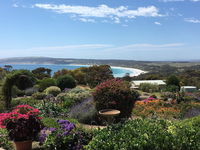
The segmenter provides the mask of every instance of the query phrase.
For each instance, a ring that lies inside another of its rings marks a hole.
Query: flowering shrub
[[[169,102],[165,102],[161,100],[153,99],[155,100],[149,100],[137,101],[135,104],[135,108],[133,110],[133,114],[137,116],[146,117],[156,117],[168,119],[181,117],[180,116],[180,112],[181,112],[180,108],[176,105],[170,104]]]
[[[9,136],[11,140],[18,141],[30,140],[34,140],[39,132],[42,128],[42,124],[40,120],[41,119],[39,116],[39,110],[32,107],[28,105],[18,105],[12,112],[8,113],[1,113],[0,116],[0,127],[2,128],[6,128],[8,131]]]
[[[52,94],[53,96],[57,96],[60,92],[61,94],[61,89],[59,87],[55,86],[50,86],[52,87],[47,87],[49,88],[45,89],[46,95]]]
[[[134,104],[135,101],[139,95],[137,92],[130,89],[130,85],[122,80],[112,79],[113,80],[109,80],[102,83],[96,87],[96,91],[93,94],[96,105],[97,110],[106,109],[117,109],[121,111],[119,118],[125,118],[130,117]]]
[[[57,123],[58,123],[60,127],[58,128],[44,128],[41,132],[41,134],[39,138],[41,146],[42,145],[44,144],[45,148],[50,150],[53,149],[78,150],[82,149],[83,147],[84,142],[83,133],[75,131],[75,125],[67,120],[58,120]]]

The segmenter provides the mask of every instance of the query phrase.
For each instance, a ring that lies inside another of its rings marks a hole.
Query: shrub
[[[164,90],[168,92],[175,92],[179,91],[179,87],[175,85],[168,85]]]
[[[30,96],[35,93],[38,92],[38,88],[34,87],[30,88],[29,88],[25,90],[25,94],[26,96]]]
[[[53,101],[48,101],[44,100],[44,103],[40,103],[36,105],[33,106],[35,107],[41,111],[42,115],[42,116],[49,117],[56,117],[65,116],[66,114],[67,109],[63,107],[60,107],[62,106],[57,104]]]
[[[68,114],[70,118],[74,118],[78,120],[78,121],[82,123],[91,124],[96,121],[97,112],[95,107],[94,102],[92,98],[87,98],[89,99],[86,99],[80,103],[76,105],[71,108],[69,113]]]
[[[57,86],[62,90],[64,90],[66,88],[74,88],[76,85],[75,79],[71,76],[69,75],[66,75],[58,77],[57,82]]]
[[[34,99],[31,97],[22,97],[24,98],[19,98],[13,99],[13,100],[11,104],[12,107],[14,107],[18,105],[27,105],[34,106],[34,105],[39,103],[39,101],[35,99]]]
[[[8,133],[6,129],[4,129],[0,128],[0,148],[4,148],[6,150],[13,150],[12,143],[13,142],[9,141]]]
[[[144,92],[152,93],[153,92],[159,92],[160,90],[159,85],[155,84],[146,83],[142,83],[141,85],[140,83],[139,89],[143,91]]]
[[[176,94],[172,92],[162,92],[161,95],[162,99],[167,100],[170,98],[172,99],[176,99]]]
[[[39,91],[43,91],[47,88],[51,86],[56,86],[56,81],[52,78],[45,78],[43,79],[38,81],[38,83]]]
[[[34,99],[41,100],[45,98],[46,96],[46,94],[41,92],[37,92],[32,95],[32,96]]]
[[[72,123],[67,120],[58,120],[57,123],[59,124],[59,128],[45,128],[41,133],[40,139],[40,143],[45,145],[48,150],[56,149],[75,150],[79,150],[83,148],[84,141],[83,134],[80,132],[76,132],[75,128],[75,124]]]
[[[36,78],[34,78],[32,73],[30,71],[24,70],[16,70],[18,71],[14,71],[8,74],[6,77],[2,87],[2,94],[4,97],[5,103],[7,108],[9,108],[11,103],[12,97],[11,98],[12,94],[12,88],[15,84],[20,90],[23,90],[29,87],[32,87],[33,83],[34,85],[35,79]]]
[[[25,94],[25,92],[17,88],[17,86],[13,86],[12,89],[12,97],[15,97],[13,98],[20,96],[24,96]]]
[[[55,86],[50,86],[52,87],[47,87],[49,88],[45,89],[46,95],[52,94],[50,95],[57,96],[61,91],[61,89],[59,87]]]
[[[135,101],[138,97],[139,95],[137,92],[130,89],[130,85],[123,81],[121,80],[113,79],[104,82],[97,86],[95,91],[93,94],[96,105],[96,108],[98,111],[102,109],[108,109],[112,108],[113,109],[117,109],[121,111],[120,115],[118,116],[121,118],[127,118],[131,116],[131,114]]]
[[[178,150],[200,150],[200,143],[199,124],[198,126],[194,124],[190,124],[185,125],[181,122],[178,123],[164,120],[160,120],[152,119],[154,120],[144,119],[136,119],[134,120],[130,120],[123,124],[119,124],[108,127],[101,130],[97,131],[91,142],[85,147],[88,150],[120,150],[124,150],[128,149],[133,150],[151,149],[158,150],[167,150],[171,149]]]
[[[68,108],[78,103],[87,98],[91,96],[91,90],[89,89],[85,89],[77,87],[78,88],[75,88],[66,92],[67,93],[61,93],[57,96],[57,100],[58,100],[64,103],[64,107]]]

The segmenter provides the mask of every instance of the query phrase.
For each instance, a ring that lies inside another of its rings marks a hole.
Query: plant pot
[[[32,150],[32,142],[30,139],[29,141],[25,141],[15,142],[14,143],[15,150]]]

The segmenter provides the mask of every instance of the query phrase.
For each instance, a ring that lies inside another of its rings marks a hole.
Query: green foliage
[[[36,78],[42,80],[40,79],[46,78],[50,78],[51,76],[51,69],[46,68],[42,67],[38,67],[40,68],[37,68],[33,70],[32,71],[32,72]]]
[[[4,148],[6,150],[13,150],[12,142],[10,140],[9,142],[8,133],[6,129],[4,129],[0,128],[0,148]]]
[[[37,100],[43,100],[47,95],[45,93],[41,92],[37,92],[33,94],[32,97]]]
[[[53,96],[57,96],[61,91],[61,89],[59,87],[55,86],[50,86],[52,87],[47,87],[49,88],[45,89],[46,95],[52,94]]]
[[[178,77],[174,75],[172,75],[168,77],[166,81],[167,86],[168,85],[172,85],[177,86],[179,87],[180,85],[180,81]]]
[[[164,90],[164,91],[171,92],[178,92],[179,90],[179,86],[173,85],[167,85],[165,89]]]
[[[11,103],[12,97],[12,88],[15,84],[20,90],[23,90],[29,87],[33,86],[33,85],[35,81],[35,79],[33,75],[30,71],[26,70],[17,70],[12,72],[7,75],[5,81],[4,81],[2,89],[2,93],[4,97],[4,99],[6,103],[6,107],[9,108]]]
[[[127,118],[131,116],[132,110],[136,99],[138,98],[139,94],[135,91],[130,88],[130,85],[123,81],[122,80],[112,79],[113,80],[109,80],[102,83],[96,87],[96,90],[93,95],[96,104],[96,108],[98,111],[104,109],[116,109],[121,111],[120,115],[118,116],[121,118]]]
[[[143,91],[144,92],[152,93],[153,92],[159,92],[160,90],[159,85],[155,84],[146,83],[142,83],[141,85],[140,83],[139,89]]]
[[[97,132],[92,140],[85,148],[88,150],[120,150],[125,150],[129,149],[140,150],[144,149],[165,150],[178,150],[182,149],[187,150],[200,150],[200,139],[199,124],[197,125],[197,121],[189,124],[180,122],[179,123],[162,120],[158,120],[138,119],[128,121],[123,124],[119,124],[111,126],[107,128],[97,131]]]
[[[85,69],[86,75],[85,79],[87,84],[92,88],[93,88],[99,84],[105,81],[113,78],[113,76],[111,68],[109,65],[98,65],[100,66],[95,65],[90,67],[89,67]]]
[[[66,75],[58,77],[57,82],[57,86],[62,90],[64,90],[66,88],[74,88],[76,86],[76,82],[74,78],[72,76],[68,75]]]
[[[57,119],[53,118],[51,118],[43,117],[42,120],[41,120],[45,127],[47,127],[58,128],[59,126],[57,122]]]
[[[2,100],[0,100],[0,113],[1,113],[5,112],[6,108],[5,109],[5,104],[3,103],[6,103]]]
[[[58,119],[54,118],[43,117],[42,120],[42,124],[43,122],[44,126],[50,128],[50,127],[53,128],[59,128],[59,126],[57,122]],[[61,118],[64,119],[68,120],[73,123],[78,124],[78,121],[74,119],[70,118],[69,118],[63,117],[65,118]]]
[[[65,117],[67,115],[68,109],[63,103],[63,102],[57,99],[52,95],[48,95],[41,101],[42,102],[36,105],[33,106],[38,109],[39,109],[42,114],[42,116],[47,117]]]
[[[74,105],[81,102],[83,100],[91,96],[91,90],[89,89],[85,89],[77,87],[78,88],[75,88],[65,93],[62,93],[57,96],[57,99],[60,101],[62,101],[65,108],[69,108]]]
[[[35,93],[38,92],[38,88],[34,87],[32,87],[25,90],[25,95],[28,96],[33,96],[31,95]]]
[[[21,97],[25,95],[25,92],[22,90],[18,89],[18,87],[17,86],[13,86],[12,89],[12,97],[15,97],[13,98],[17,97],[21,96]]]
[[[79,68],[73,70],[69,70],[65,69],[59,70],[56,72],[55,72],[53,77],[57,79],[58,77],[66,75],[70,75],[76,80],[77,84],[80,84],[85,85],[86,83],[85,79],[86,73],[84,71],[85,68],[83,67]]]
[[[22,98],[16,98],[12,100],[11,106],[14,107],[18,105],[26,105],[26,104],[31,106],[35,106],[33,105],[37,104],[41,102],[31,97],[24,97]]]
[[[162,99],[165,100],[172,99],[176,99],[176,93],[172,92],[162,92],[161,95]]]
[[[0,80],[1,80],[6,76],[7,72],[7,71],[2,68],[0,68]]]
[[[55,79],[51,78],[45,78],[43,79],[38,81],[37,86],[38,84],[39,91],[41,91],[41,92],[45,90],[47,88],[51,86],[56,86],[56,82]]]

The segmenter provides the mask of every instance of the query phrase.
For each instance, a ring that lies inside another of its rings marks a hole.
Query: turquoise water
[[[47,65],[31,64],[8,64],[10,65],[14,68],[12,69],[24,69],[31,70],[35,69],[39,67],[43,67],[48,68],[52,70],[52,74],[57,71],[65,68],[71,70],[82,67],[87,67],[87,65],[57,65],[53,64]],[[113,72],[114,77],[122,77],[127,73],[133,74],[134,72],[131,71],[126,69],[119,68],[115,68],[111,67]],[[5,64],[0,64],[0,67],[3,67],[4,65]]]

